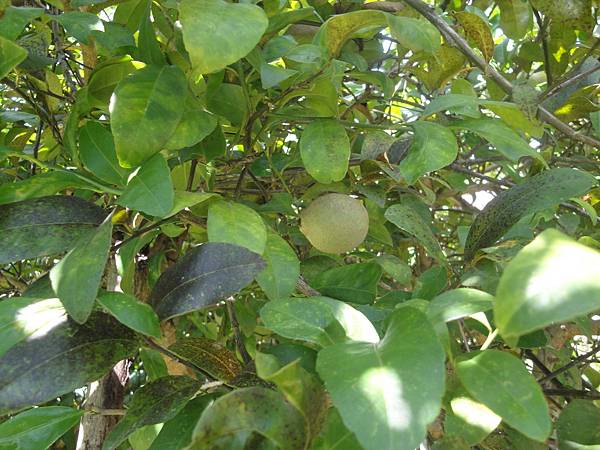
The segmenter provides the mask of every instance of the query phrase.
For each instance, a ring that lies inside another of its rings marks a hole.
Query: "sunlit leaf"
[[[331,119],[320,119],[314,121],[306,127],[302,133],[299,145],[303,163],[308,173],[320,183],[329,183],[342,180],[345,176],[348,168],[348,163],[350,156],[350,143],[347,135],[344,126]]]

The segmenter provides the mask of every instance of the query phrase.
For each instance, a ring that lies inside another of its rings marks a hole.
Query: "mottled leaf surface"
[[[266,266],[261,256],[237,245],[222,243],[206,243],[188,251],[177,263],[164,272],[158,280],[151,295],[151,302],[160,319],[163,320],[212,305],[218,301],[222,300],[235,293],[250,283],[257,274]]]
[[[107,214],[103,209],[90,202],[77,197],[67,196],[49,196],[0,206],[0,264],[59,253],[72,248],[79,238],[101,223]]]
[[[218,380],[229,381],[240,375],[243,370],[242,365],[233,352],[220,344],[210,339],[195,337],[186,337],[176,341],[169,349],[183,359],[189,361],[197,367],[208,373]]]
[[[166,376],[146,384],[136,391],[129,404],[126,414],[112,430],[104,441],[103,450],[113,450],[132,433],[143,426],[165,422],[175,417],[196,393],[202,384],[198,381],[184,376]]]
[[[32,336],[9,349],[0,359],[0,412],[5,413],[48,401],[64,393],[69,392],[101,377],[119,361],[134,354],[138,346],[134,333],[109,316],[101,313],[96,313],[82,326],[70,320],[59,324],[44,334],[37,336]]]
[[[325,184],[342,180],[345,176],[348,169],[350,154],[350,142],[343,125],[332,119],[318,119],[306,126],[300,138],[300,152],[303,163],[308,173],[317,181]]]
[[[524,216],[552,207],[572,197],[576,197],[584,194],[596,184],[595,177],[585,172],[569,168],[555,168],[530,178],[502,193],[489,203],[475,219],[469,231],[465,246],[465,256],[470,259],[478,249],[492,245],[505,233]]]

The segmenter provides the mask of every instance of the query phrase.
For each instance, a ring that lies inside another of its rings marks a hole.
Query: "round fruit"
[[[363,242],[367,234],[369,221],[367,211],[361,201],[344,194],[330,193],[315,199],[300,215],[301,223],[300,227],[301,231],[315,248],[326,253],[344,253],[352,250]]]

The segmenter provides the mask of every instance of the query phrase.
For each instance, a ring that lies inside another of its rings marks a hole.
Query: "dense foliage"
[[[351,450],[599,448],[600,444],[600,374],[598,330],[600,305],[600,188],[600,40],[594,36],[600,4],[597,0],[416,0],[364,2],[360,0],[33,0],[0,2],[0,449],[216,449]]]

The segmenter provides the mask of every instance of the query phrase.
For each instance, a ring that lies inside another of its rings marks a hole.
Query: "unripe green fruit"
[[[313,246],[322,252],[338,254],[347,252],[352,250],[362,243],[367,235],[369,222],[367,211],[361,201],[344,194],[330,193],[315,199],[300,215],[301,222],[300,229]]]

